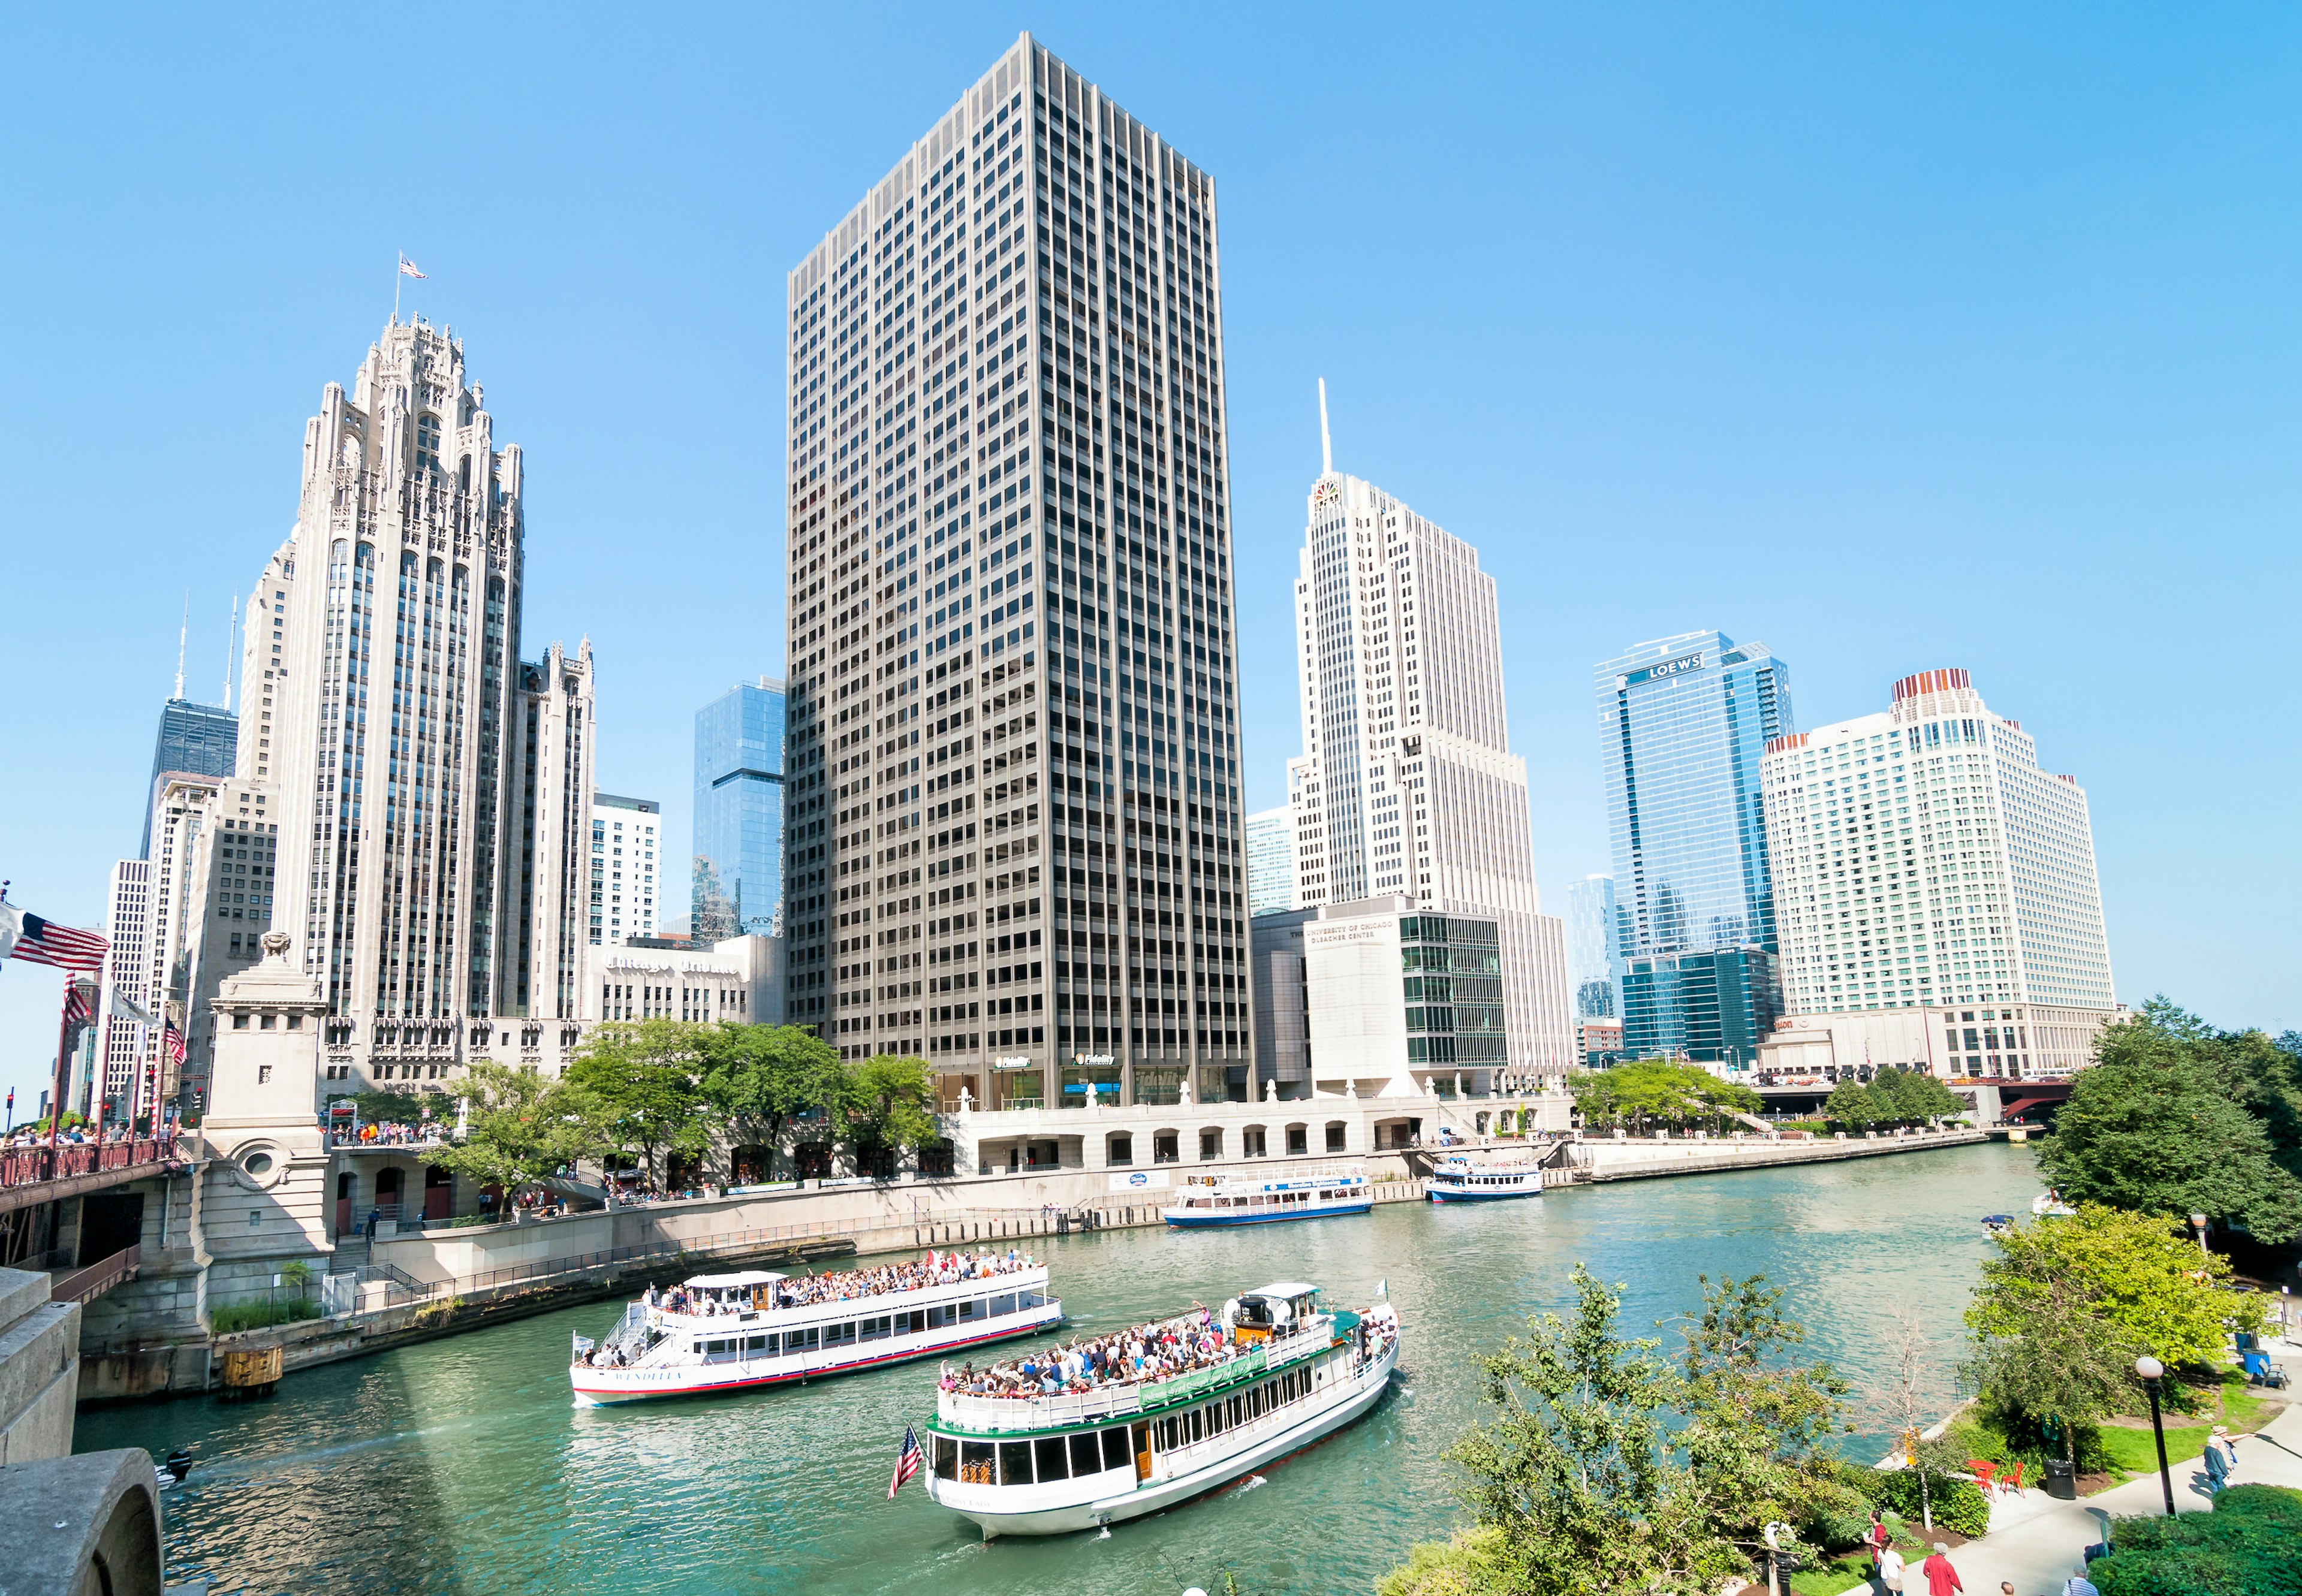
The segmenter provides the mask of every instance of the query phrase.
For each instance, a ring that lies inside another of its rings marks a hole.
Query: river
[[[1339,1304],[1364,1304],[1384,1279],[1404,1323],[1405,1352],[1393,1392],[1365,1421],[1251,1484],[1097,1536],[984,1542],[971,1525],[930,1503],[916,1481],[891,1503],[886,1490],[904,1424],[932,1413],[934,1365],[925,1363],[756,1395],[607,1410],[573,1408],[565,1372],[571,1333],[601,1333],[621,1311],[607,1301],[291,1376],[269,1400],[233,1405],[206,1399],[81,1413],[76,1449],[193,1447],[197,1472],[166,1499],[170,1577],[206,1576],[223,1592],[903,1592],[905,1596],[1016,1596],[1220,1592],[1225,1567],[1248,1596],[1365,1591],[1418,1539],[1441,1535],[1457,1516],[1442,1451],[1479,1415],[1477,1359],[1537,1312],[1566,1306],[1575,1262],[1627,1287],[1622,1331],[1636,1334],[1698,1301],[1697,1275],[1762,1273],[1783,1288],[1812,1346],[1862,1390],[1885,1378],[1884,1334],[1907,1307],[1939,1339],[1943,1399],[1966,1297],[1987,1247],[1979,1215],[2023,1209],[2038,1189],[2029,1149],[1996,1143],[1861,1161],[1609,1185],[1480,1207],[1390,1205],[1365,1217],[1180,1235],[1138,1229],[1045,1242],[1065,1308],[1081,1329],[1104,1330],[1289,1277],[1320,1282]]]

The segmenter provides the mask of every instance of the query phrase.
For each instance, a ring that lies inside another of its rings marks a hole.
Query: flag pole
[[[395,290],[392,322],[396,326],[400,298],[401,281],[404,275],[396,263],[395,271]]]
[[[67,970],[64,1007],[60,1018],[59,1046],[51,1108],[51,1122],[48,1143],[52,1153],[57,1142],[64,1097],[71,1029],[70,1007],[71,990],[75,978],[73,972]]]

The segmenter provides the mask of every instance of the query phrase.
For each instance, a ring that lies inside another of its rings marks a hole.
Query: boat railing
[[[1223,1362],[1162,1381],[1102,1383],[1088,1390],[1019,1398],[947,1391],[939,1394],[938,1417],[953,1428],[987,1433],[1029,1432],[1097,1420],[1122,1417],[1189,1400],[1214,1388],[1253,1378],[1330,1345],[1332,1340],[1332,1317],[1320,1314],[1304,1321],[1303,1328],[1291,1336],[1267,1341]]]

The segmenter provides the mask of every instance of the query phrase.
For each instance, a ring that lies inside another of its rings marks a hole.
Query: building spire
[[[223,689],[223,708],[227,710],[231,710],[233,684],[234,648],[239,604],[235,592],[228,615],[226,669]]]
[[[1322,476],[1332,473],[1332,453],[1324,381],[1323,376],[1318,382],[1322,447]]]
[[[184,669],[189,623],[189,592],[186,596],[182,617],[180,626],[179,656],[172,699],[179,701],[182,700],[184,689]]]

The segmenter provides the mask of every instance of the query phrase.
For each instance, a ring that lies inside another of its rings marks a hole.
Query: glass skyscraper
[[[1633,1057],[1672,1053],[1700,1061],[1746,1062],[1780,1010],[1777,945],[1760,766],[1769,741],[1794,730],[1787,668],[1762,644],[1739,644],[1720,632],[1706,631],[1647,642],[1597,666],[1595,681],[1612,847],[1619,961],[1632,962],[1726,950],[1745,950],[1738,958],[1704,962],[1706,996],[1695,1004],[1687,980],[1642,981],[1641,1002],[1621,994],[1626,1049]]]
[[[1612,878],[1596,873],[1569,886],[1567,894],[1567,940],[1569,978],[1577,1019],[1614,1018],[1617,1013],[1616,996],[1617,976],[1617,907]]]
[[[762,676],[756,685],[739,685],[697,712],[695,723],[692,933],[700,945],[747,934],[778,935],[782,929],[786,683]]]
[[[1283,806],[1248,815],[1246,820],[1248,865],[1248,893],[1250,916],[1291,911],[1295,906],[1295,880],[1294,815],[1290,807]]]
[[[173,697],[164,707],[147,791],[147,812],[139,845],[139,858],[148,858],[152,819],[163,778],[173,775],[221,778],[234,775],[238,736],[238,718],[229,710]]]

